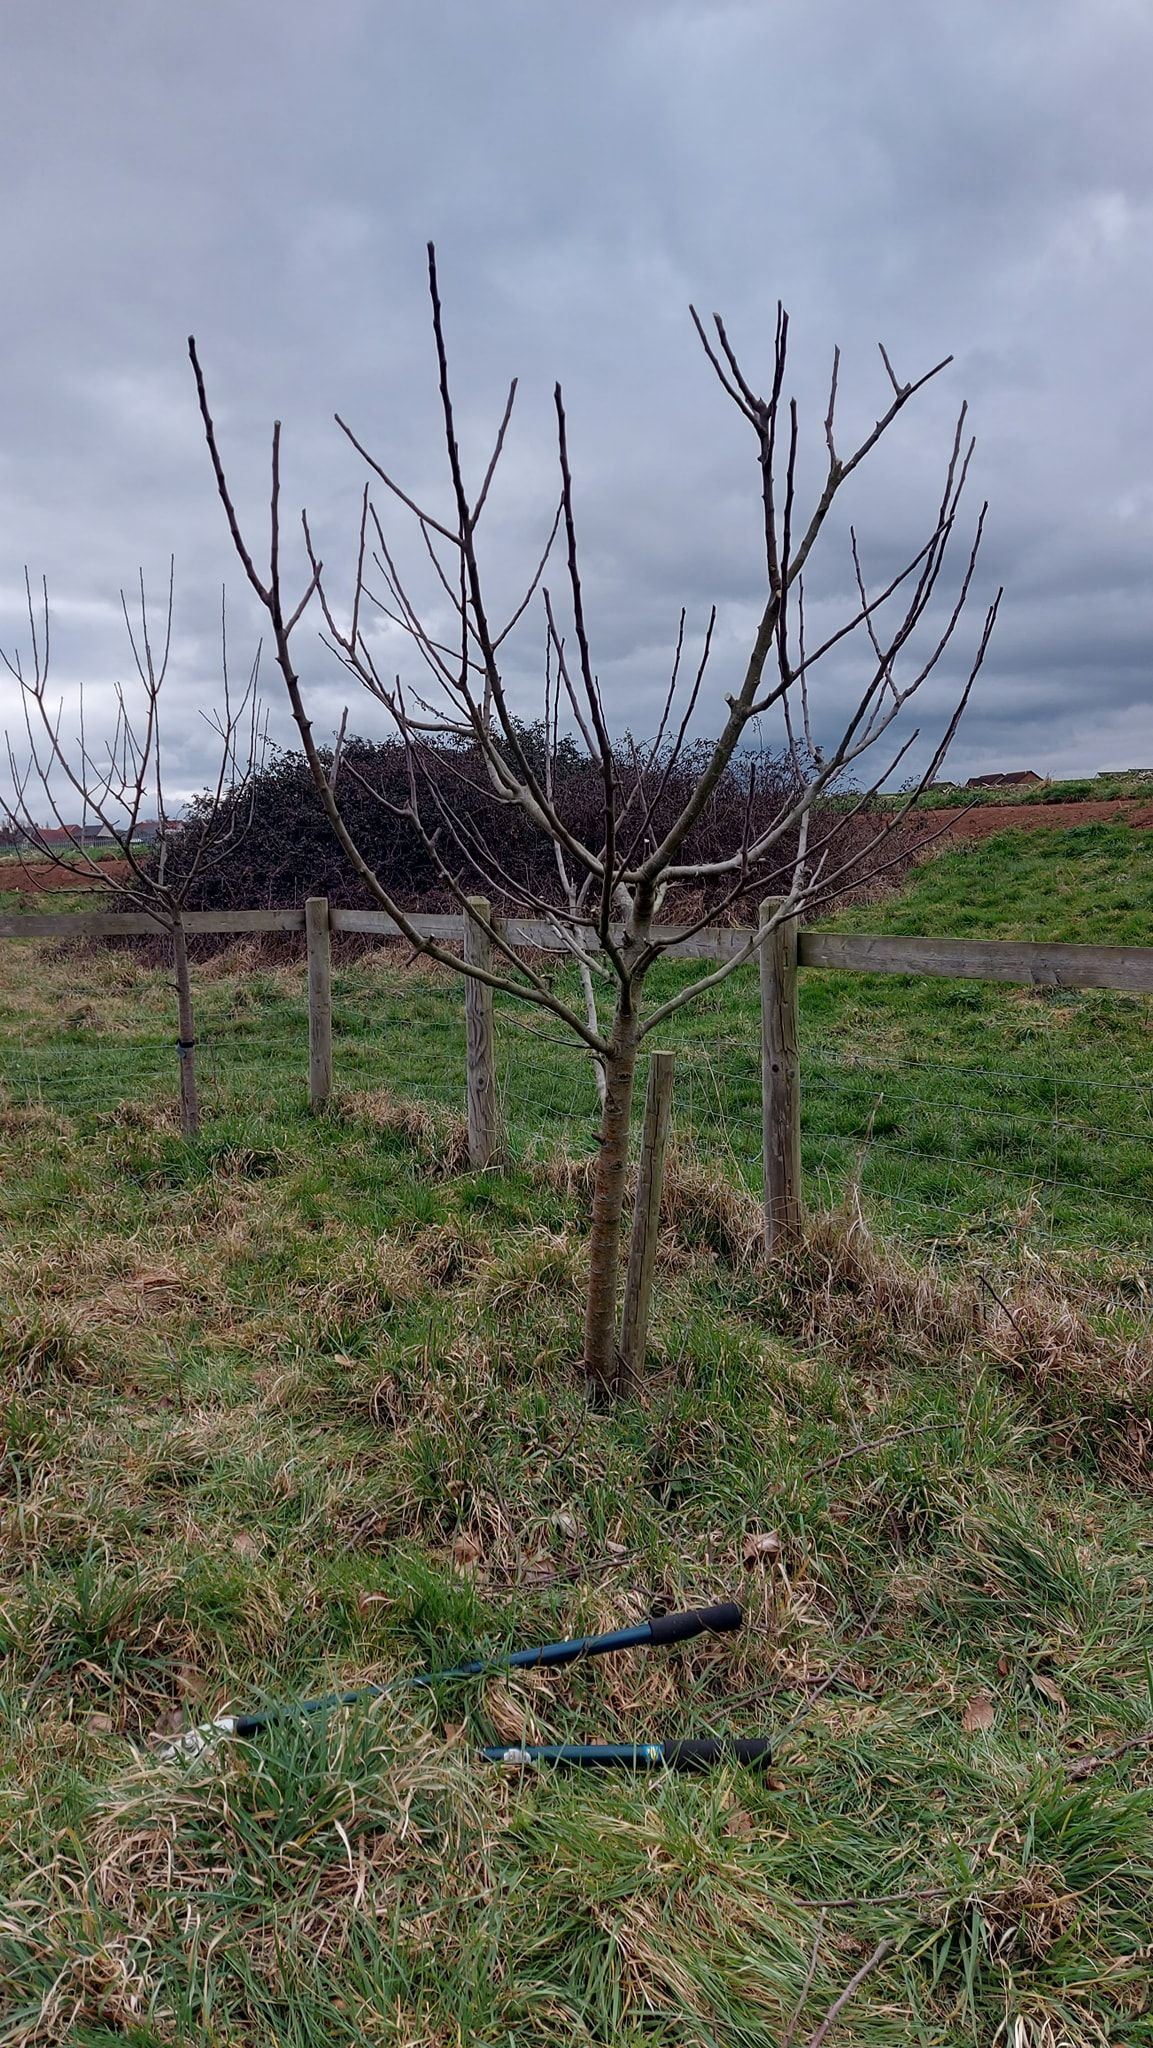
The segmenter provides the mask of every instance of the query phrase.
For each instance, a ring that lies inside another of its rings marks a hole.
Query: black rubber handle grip
[[[662,1760],[669,1768],[687,1771],[700,1770],[727,1763],[749,1766],[767,1766],[771,1761],[771,1744],[768,1738],[731,1739],[694,1739],[666,1742],[662,1745]]]
[[[712,1606],[653,1618],[649,1624],[651,1644],[666,1644],[689,1639],[703,1632],[723,1632],[739,1629],[743,1621],[743,1611],[736,1602],[726,1602]]]

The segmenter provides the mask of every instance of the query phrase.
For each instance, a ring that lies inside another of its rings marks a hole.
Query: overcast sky
[[[336,409],[411,488],[446,507],[428,332],[424,243],[437,242],[466,452],[478,460],[514,371],[524,400],[488,522],[485,562],[497,594],[510,594],[549,518],[551,382],[566,388],[595,656],[616,725],[652,729],[682,602],[699,629],[713,600],[720,608],[716,697],[732,684],[761,595],[757,473],[751,437],[702,360],[686,308],[721,309],[755,383],[768,383],[776,297],[792,312],[793,384],[818,452],[830,349],[842,348],[844,439],[886,401],[877,338],[909,377],[952,350],[955,360],[852,496],[868,563],[881,567],[925,538],[954,408],[967,398],[978,441],[973,493],[992,505],[979,597],[1005,582],[1003,618],[949,772],[1021,766],[1062,774],[1153,763],[1153,14],[1146,0],[978,0],[950,8],[907,0],[324,0],[4,0],[0,204],[5,292],[0,383],[0,644],[28,648],[21,616],[23,564],[50,580],[59,690],[86,678],[91,728],[129,662],[117,592],[142,567],[158,598],[176,554],[176,626],[167,730],[173,783],[187,791],[208,775],[220,582],[228,581],[234,663],[242,667],[258,631],[212,487],[184,348],[195,331],[253,549],[265,546],[269,425],[284,420],[286,503],[309,505],[328,563],[347,559],[362,468],[331,422]],[[308,631],[298,653],[319,733],[331,730],[350,691]],[[534,618],[509,660],[519,705],[532,712],[542,634]],[[831,607],[847,588],[836,536],[813,581]],[[832,731],[855,673],[842,661],[826,683],[822,729]],[[290,736],[281,684],[265,673],[273,731]],[[370,705],[352,702],[352,727],[379,729]],[[4,724],[18,712],[14,687],[0,682]],[[925,709],[944,709],[949,675]]]

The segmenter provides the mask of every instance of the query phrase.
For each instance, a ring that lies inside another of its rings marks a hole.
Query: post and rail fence
[[[770,1250],[795,1233],[801,1221],[801,1066],[798,1024],[798,969],[812,969],[998,982],[1050,989],[1106,989],[1153,996],[1153,947],[914,937],[804,930],[787,918],[754,950],[754,930],[716,926],[683,933],[673,926],[658,929],[670,957],[720,963],[758,953],[761,1005],[762,1145],[766,1244]],[[323,1112],[333,1088],[332,940],[349,934],[404,941],[400,927],[383,911],[346,909],[315,896],[301,909],[189,911],[181,919],[187,935],[239,936],[302,932],[306,939],[308,968],[308,1092],[312,1111]],[[464,985],[469,1158],[481,1170],[499,1162],[507,1152],[500,1108],[491,987],[470,979]],[[166,936],[164,923],[148,913],[14,913],[0,916],[0,940]],[[484,965],[492,948],[486,928],[471,915],[416,913],[409,920],[420,936],[462,946],[466,959]],[[497,927],[506,943],[523,951],[571,952],[563,928],[544,919],[491,919],[487,901],[476,897],[469,907]],[[652,1104],[652,1156],[644,1155],[658,1186],[670,1084],[665,1079]],[[645,1247],[637,1243],[637,1280],[643,1312]],[[581,943],[596,947],[591,929]]]

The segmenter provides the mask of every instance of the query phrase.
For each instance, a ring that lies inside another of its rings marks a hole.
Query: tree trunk
[[[178,998],[178,1052],[180,1071],[181,1126],[184,1136],[195,1136],[199,1131],[199,1113],[195,1061],[194,1018],[186,936],[181,920],[177,918],[172,929],[173,956]]]
[[[601,1120],[590,1237],[590,1267],[585,1317],[583,1364],[594,1393],[603,1397],[618,1390],[621,1380],[621,1363],[617,1343],[617,1308],[624,1198],[627,1172],[631,1112],[638,1043],[638,1021],[634,1010],[617,1011],[605,1071],[605,1091]]]

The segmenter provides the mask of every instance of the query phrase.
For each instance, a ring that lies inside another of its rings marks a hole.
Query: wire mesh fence
[[[928,1060],[849,1051],[806,1029],[802,1008],[802,1153],[806,1198],[815,1207],[835,1207],[853,1186],[867,1209],[903,1236],[938,1243],[1019,1239],[1153,1252],[1153,1089],[1138,1080],[1094,1079],[1077,1062],[1048,1056],[1027,1067],[974,1060]],[[748,1046],[719,1052],[704,1038],[680,1037],[674,1100],[674,1140],[685,1153],[710,1163],[759,1196],[763,1186],[759,1039],[751,1016]],[[592,1146],[597,1095],[588,1053],[569,1046],[562,1079],[557,1048],[548,1067],[524,1048],[524,1031],[508,1018],[502,1037],[502,1069],[511,1135],[523,1143],[548,1132],[568,1149]]]
[[[1070,1243],[1153,1247],[1153,1122],[1148,1093],[1139,1084],[1097,1079],[1072,1066],[1046,1061],[1037,1069],[945,1061],[836,1062],[814,1055],[807,1068],[806,1168],[833,1191],[855,1174],[865,1196],[907,1231],[947,1238],[1026,1236]]]
[[[1151,1019],[1148,1000],[1097,995],[1065,1021],[1030,1020],[1031,1035],[1006,1055],[999,1013],[969,1015],[956,1043],[923,1050],[877,1009],[874,1029],[859,1028],[872,999],[857,976],[857,1027],[844,1031],[807,992],[831,977],[803,976],[801,1011],[802,1149],[806,1199],[815,1207],[834,1206],[852,1185],[877,1221],[911,1240],[941,1245],[1020,1240],[1153,1253],[1153,1075],[1138,1062]],[[29,961],[0,988],[0,1106],[33,1104],[77,1121],[175,1107],[178,1085],[173,1002],[162,970],[140,966],[128,954],[93,951],[71,960],[64,975]],[[375,1090],[457,1111],[465,1104],[465,1035],[460,983],[444,970],[400,966],[394,952],[341,963],[334,982],[334,1059],[339,1097]],[[203,961],[198,969],[198,1072],[205,1123],[306,1113],[308,1024],[303,962],[284,958],[271,965]],[[673,1140],[679,1150],[758,1194],[762,1187],[760,1046],[754,974],[740,970],[724,1008],[686,1009],[659,1036],[677,1054]],[[501,1102],[513,1160],[552,1150],[593,1154],[599,1099],[592,1056],[549,1017],[498,998],[495,1023]],[[1139,1013],[1126,1018],[1108,1006],[1120,1000]],[[949,982],[934,984],[947,1015]],[[644,1091],[643,1058],[636,1094],[638,1118]]]

